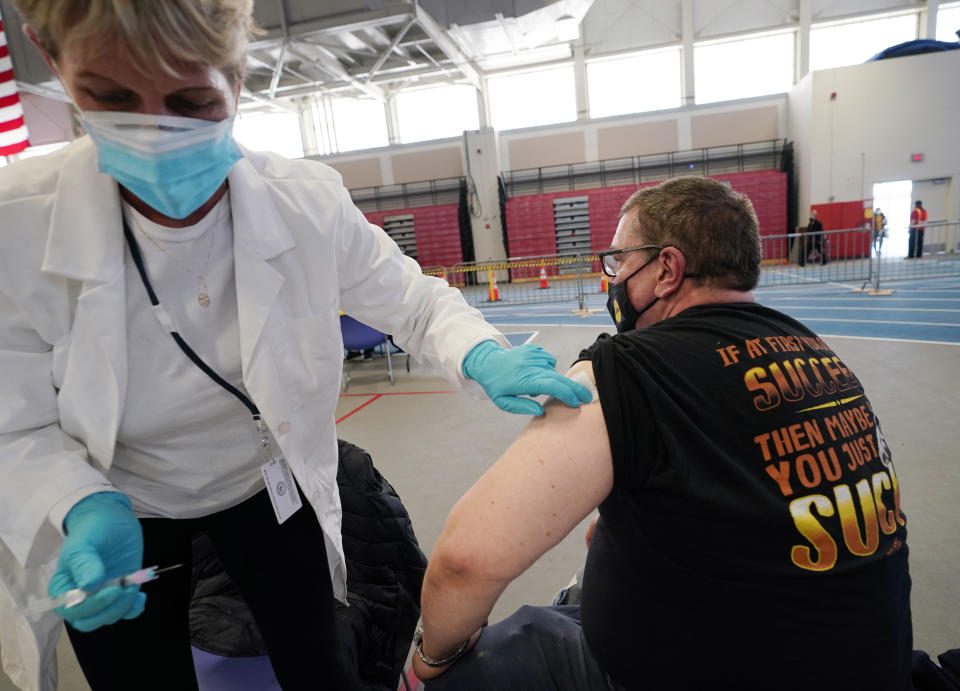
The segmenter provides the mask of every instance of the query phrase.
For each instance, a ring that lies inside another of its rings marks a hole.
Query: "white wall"
[[[562,164],[588,162],[644,154],[659,153],[788,137],[788,96],[781,94],[723,103],[692,106],[654,112],[497,132],[499,171]],[[423,153],[426,161],[439,150],[457,146],[463,149],[463,139],[438,141],[379,148],[317,158],[341,170],[349,187],[380,186],[413,180],[399,174],[395,169],[399,158]],[[461,170],[437,170],[426,165],[422,170],[435,173],[422,179],[461,175]],[[478,186],[486,184],[474,174]],[[462,155],[464,170],[466,166],[466,151]],[[485,182],[495,186],[495,178]]]
[[[960,73],[960,50],[870,62],[859,65],[816,72],[811,75],[812,85],[801,80],[790,94],[791,113],[800,117],[810,108],[809,142],[810,164],[798,167],[801,205],[869,198],[874,183],[901,179],[920,180],[950,178],[946,215],[954,221],[960,217],[960,141],[957,122],[960,111],[960,92],[957,88],[957,78]],[[793,120],[790,129],[792,137],[802,138],[804,127]],[[923,162],[910,162],[913,153],[923,153]]]
[[[637,155],[669,152],[787,137],[788,98],[781,94],[715,104],[689,106],[668,110],[500,132],[500,158],[504,170],[511,170],[568,163],[586,162]],[[604,131],[624,131],[624,146],[614,149],[605,144]],[[557,152],[554,143],[570,140],[570,135],[582,136],[583,145],[571,151]],[[537,140],[543,140],[543,159],[538,161],[535,154]],[[740,125],[745,122],[754,124],[746,133]],[[519,159],[516,155],[522,144],[525,155]],[[566,160],[552,160],[565,154]],[[662,135],[671,130],[674,137]],[[645,130],[650,132],[651,137],[644,137]]]

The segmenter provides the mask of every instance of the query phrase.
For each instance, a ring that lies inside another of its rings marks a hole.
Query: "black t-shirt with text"
[[[588,554],[581,605],[585,637],[601,665],[614,679],[631,689],[908,689],[912,641],[905,520],[890,452],[859,380],[819,337],[789,316],[753,303],[698,305],[648,328],[601,338],[580,356],[592,362],[613,456],[614,489],[600,506],[601,517]]]

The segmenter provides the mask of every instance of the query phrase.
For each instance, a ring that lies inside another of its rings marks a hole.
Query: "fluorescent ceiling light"
[[[560,41],[571,41],[579,38],[579,23],[575,16],[564,15],[556,20],[555,25],[557,36]]]

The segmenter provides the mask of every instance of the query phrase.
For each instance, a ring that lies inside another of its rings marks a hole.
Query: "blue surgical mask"
[[[122,112],[82,111],[80,120],[94,141],[98,155],[98,170],[107,174],[151,207],[168,217],[178,219],[187,217],[205,203],[223,183],[233,165],[242,155],[232,137],[233,118],[215,122],[201,119]]]

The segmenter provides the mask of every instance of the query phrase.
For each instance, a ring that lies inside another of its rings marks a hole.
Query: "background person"
[[[10,673],[22,686],[52,688],[48,668],[61,621],[55,614],[27,623],[22,609],[30,597],[87,589],[145,566],[186,564],[144,588],[106,588],[75,607],[59,609],[85,675],[94,689],[127,689],[139,683],[178,691],[196,688],[187,621],[192,533],[205,531],[254,614],[283,689],[339,688],[332,598],[346,599],[334,417],[341,367],[340,308],[395,338],[399,345],[462,385],[472,377],[502,409],[538,415],[539,403],[519,395],[557,394],[575,405],[589,394],[554,371],[554,358],[535,346],[505,350],[502,336],[439,279],[429,278],[353,205],[337,173],[322,164],[245,151],[231,139],[253,9],[251,0],[180,0],[130,1],[17,0],[32,39],[71,97],[90,136],[48,156],[0,170],[0,613],[0,645]]]
[[[609,307],[619,334],[600,337],[570,372],[595,381],[599,400],[576,411],[550,404],[453,508],[430,558],[422,596],[422,630],[413,665],[429,691],[545,689],[909,689],[912,633],[905,521],[890,453],[859,380],[816,334],[788,316],[755,303],[751,291],[760,275],[760,241],[753,207],[745,197],[707,178],[680,178],[637,192],[626,201],[610,251],[602,253],[604,269],[612,276]],[[598,506],[600,515],[588,551],[579,607],[526,607],[500,623],[480,629],[503,589]]]
[[[887,228],[888,222],[886,216],[879,207],[874,211],[873,216],[874,244],[877,252],[881,251],[883,241],[887,234]]]
[[[911,211],[910,224],[908,232],[908,258],[921,258],[923,253],[925,225],[924,224],[928,216],[927,210],[923,208],[922,201],[918,200],[915,203],[915,208]]]
[[[825,252],[824,230],[822,222],[818,218],[818,213],[816,209],[811,209],[808,226],[802,238],[801,250],[798,262],[800,266],[805,266],[809,253],[816,252],[815,258],[822,264],[825,264],[827,260]]]

